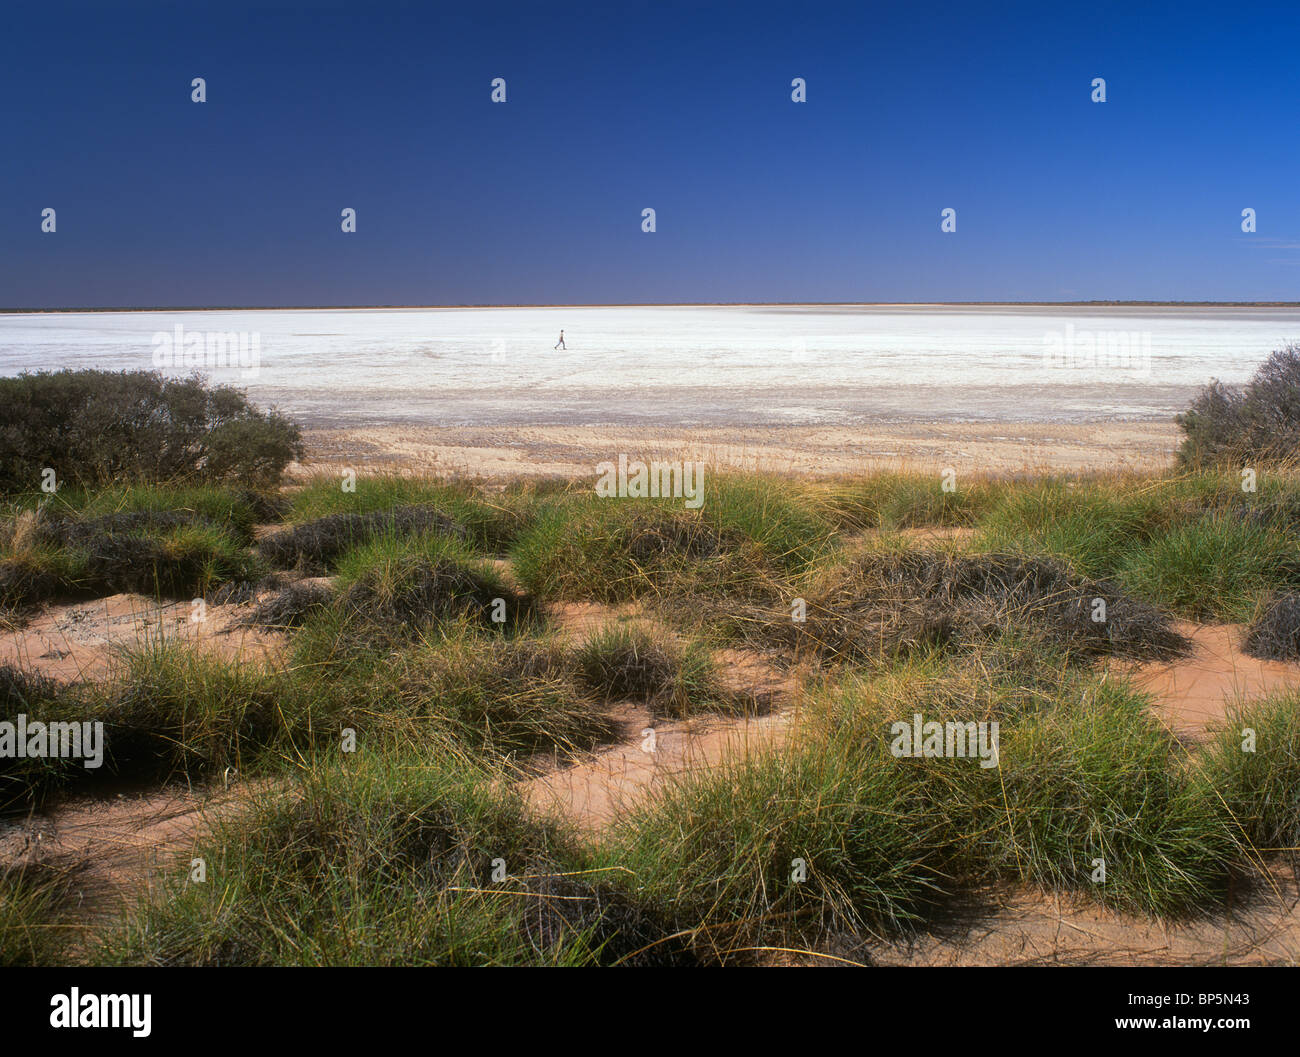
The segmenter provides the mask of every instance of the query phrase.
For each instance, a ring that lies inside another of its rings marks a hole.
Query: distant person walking
[[[564,340],[564,331],[561,329],[558,341],[554,347],[554,349],[565,349],[567,352],[567,347]]]

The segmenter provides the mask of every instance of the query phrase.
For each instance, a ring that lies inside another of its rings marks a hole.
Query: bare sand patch
[[[633,602],[611,605],[594,602],[563,602],[547,605],[546,610],[547,618],[564,634],[580,641],[584,640],[607,625],[639,617],[643,611],[639,603]]]
[[[744,649],[726,649],[713,653],[719,680],[726,690],[751,705],[747,715],[702,714],[679,720],[654,717],[647,706],[629,703],[618,706],[613,713],[618,740],[571,765],[557,768],[521,783],[525,794],[539,807],[557,809],[586,828],[599,828],[666,781],[690,771],[715,767],[761,744],[772,744],[787,733],[794,710],[778,711],[796,701],[799,680],[797,674],[777,669],[761,655]],[[629,619],[647,620],[638,602],[616,605],[589,602],[556,604],[548,608],[548,615],[566,636],[581,642],[607,626]]]
[[[1245,630],[1243,625],[1201,625],[1178,623],[1175,630],[1191,639],[1194,648],[1188,656],[1171,661],[1120,667],[1127,671],[1133,684],[1153,696],[1157,713],[1176,732],[1184,736],[1201,737],[1224,726],[1228,707],[1235,702],[1252,700],[1286,688],[1300,686],[1300,664],[1259,660],[1240,652]]]
[[[190,602],[160,602],[147,596],[125,593],[84,602],[49,605],[19,628],[0,638],[0,662],[64,680],[97,680],[110,676],[125,650],[162,642],[182,642],[228,659],[257,660],[278,658],[286,638],[281,633],[244,627],[238,623],[253,609],[250,604],[206,606],[203,621],[191,620],[194,610]]]
[[[149,890],[164,874],[189,869],[188,856],[216,817],[247,803],[248,790],[218,787],[214,790],[191,790],[175,787],[105,796],[72,797],[24,818],[0,823],[0,865],[6,869],[37,865],[61,872],[66,879],[71,918],[91,925],[107,920],[134,897]]]
[[[957,907],[948,921],[909,940],[872,946],[869,961],[876,965],[972,966],[1039,965],[1300,965],[1300,889],[1293,871],[1274,861],[1268,880],[1230,900],[1228,908],[1198,919],[1174,922],[1116,912],[1097,905],[1011,885],[981,894],[966,907]]]
[[[814,476],[853,475],[892,470],[940,471],[951,466],[960,473],[987,474],[1132,470],[1153,471],[1167,467],[1180,437],[1173,422],[1134,421],[1090,423],[921,423],[831,427],[717,427],[697,428],[600,426],[478,427],[385,426],[305,430],[309,456],[290,470],[298,474],[352,469],[501,479],[520,476],[593,476],[596,464],[624,452],[635,457],[690,461],[747,470]]]
[[[625,705],[614,714],[622,740],[576,764],[523,782],[522,788],[528,798],[541,809],[557,809],[584,828],[598,829],[663,785],[688,772],[715,767],[728,760],[741,758],[758,746],[774,744],[788,732],[793,717],[791,712],[774,712],[757,716],[702,715],[683,720],[654,720],[646,707]]]

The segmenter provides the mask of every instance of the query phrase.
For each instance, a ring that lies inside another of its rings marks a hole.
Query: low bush
[[[1271,354],[1244,388],[1233,388],[1216,381],[1207,386],[1175,420],[1185,435],[1179,451],[1179,462],[1188,467],[1229,464],[1244,467],[1260,462],[1293,462],[1300,454],[1300,345],[1289,345]]]
[[[789,608],[771,613],[767,630],[771,640],[784,643],[805,656],[844,660],[890,657],[934,649],[974,650],[1012,630],[1083,660],[1105,655],[1146,658],[1175,656],[1187,647],[1162,612],[1121,592],[1113,583],[1081,579],[1057,561],[1013,555],[968,555],[924,551],[884,552],[861,555],[831,572],[808,592],[802,621],[793,618]]]
[[[1243,652],[1250,656],[1265,660],[1300,662],[1300,592],[1286,592],[1271,596],[1262,606],[1247,630],[1243,645]]]
[[[300,429],[276,411],[259,412],[237,388],[209,385],[198,376],[172,380],[155,371],[60,370],[0,378],[0,401],[7,411],[0,427],[0,492],[37,492],[47,469],[54,469],[57,482],[86,486],[131,481],[216,480],[233,479],[255,487],[277,483],[283,469],[303,452]]]
[[[607,883],[613,872],[588,869],[578,841],[565,824],[530,813],[522,797],[493,772],[471,759],[447,750],[428,756],[367,757],[346,768],[321,768],[308,774],[297,791],[264,797],[244,817],[223,821],[200,849],[221,885],[172,885],[107,945],[102,960],[167,965],[590,965],[628,960],[634,964],[693,960],[681,945],[659,943],[668,929],[622,887]]]
[[[323,574],[332,570],[340,558],[352,550],[380,538],[395,540],[437,532],[456,539],[465,539],[465,529],[450,516],[431,506],[405,506],[393,509],[362,513],[341,513],[333,514],[272,533],[258,542],[258,552],[271,564],[281,569],[296,568],[316,574]]]

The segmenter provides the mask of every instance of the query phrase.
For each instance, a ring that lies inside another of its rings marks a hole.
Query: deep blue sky
[[[1162,300],[1300,300],[1300,5],[1079,3],[939,4],[481,3],[66,3],[5,0],[0,19],[0,306],[252,305],[1157,299]],[[358,233],[339,231],[342,207],[358,209]],[[192,77],[207,78],[208,103],[190,103]],[[490,102],[490,80],[507,78],[508,103]],[[40,211],[57,208],[58,233],[41,234]],[[942,208],[957,209],[958,232],[940,233]],[[1089,101],[1094,76],[1107,78],[1108,102]],[[793,77],[807,78],[808,103],[790,101]],[[1240,232],[1242,208],[1257,210],[1258,233]],[[658,232],[643,234],[640,213],[656,208]]]

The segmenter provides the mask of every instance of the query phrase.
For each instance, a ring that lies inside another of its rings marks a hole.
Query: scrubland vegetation
[[[26,869],[0,875],[0,961],[174,964],[696,964],[760,962],[773,947],[856,960],[869,945],[924,928],[970,894],[1011,883],[1134,913],[1179,918],[1215,911],[1300,845],[1300,691],[1242,704],[1221,731],[1199,744],[1172,733],[1114,664],[1177,657],[1189,647],[1176,621],[1240,621],[1257,655],[1294,661],[1300,651],[1300,473],[1260,461],[1251,492],[1234,461],[1194,460],[1167,475],[958,480],[909,473],[830,481],[711,472],[699,511],[672,500],[598,499],[587,481],[469,482],[374,476],[346,491],[327,473],[280,493],[247,480],[105,481],[48,495],[20,471],[5,501],[0,572],[5,619],[17,629],[39,604],[125,591],[215,603],[256,599],[246,620],[287,636],[280,661],[225,660],[176,643],[142,643],[105,682],[63,683],[0,666],[0,719],[103,721],[108,762],[99,772],[65,760],[0,758],[0,800],[14,812],[125,782],[205,784],[237,774],[242,801],[199,838],[208,878],[196,884],[179,861],[162,885],[91,930],[48,927],[77,920],[62,878]],[[632,701],[660,719],[748,713],[760,706],[722,678],[728,649],[804,676],[787,737],[673,778],[596,830],[528,800],[520,781],[616,739],[615,709]],[[891,731],[917,714],[936,721],[999,723],[998,762],[894,754]],[[600,602],[609,620],[582,639],[561,633],[556,607]]]

